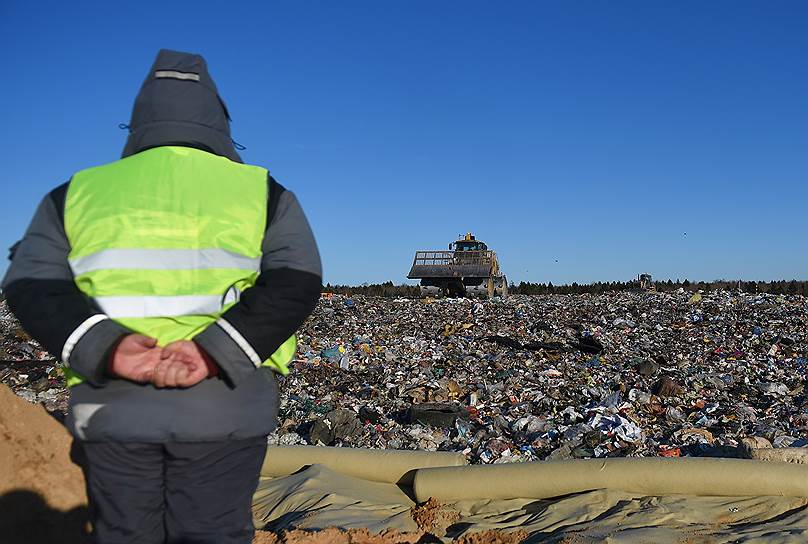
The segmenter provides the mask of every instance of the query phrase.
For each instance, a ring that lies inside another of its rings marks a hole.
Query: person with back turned
[[[251,501],[266,450],[266,437],[276,426],[279,399],[276,373],[285,374],[297,348],[294,333],[314,308],[321,289],[321,263],[311,229],[295,196],[273,179],[265,168],[243,164],[230,138],[229,115],[201,56],[161,49],[135,101],[122,159],[81,171],[43,198],[22,240],[12,248],[12,262],[2,284],[6,300],[26,330],[62,362],[71,392],[67,425],[83,455],[94,543],[250,543],[253,535]]]

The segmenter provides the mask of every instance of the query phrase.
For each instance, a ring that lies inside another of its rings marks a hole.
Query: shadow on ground
[[[50,508],[39,494],[28,490],[15,490],[0,496],[0,540],[5,544],[80,544],[86,543],[87,507],[80,507],[64,512]]]

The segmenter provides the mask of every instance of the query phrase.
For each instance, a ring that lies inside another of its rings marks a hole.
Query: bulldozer
[[[420,280],[421,296],[437,296],[441,295],[449,297],[476,296],[492,298],[496,296],[503,297],[507,296],[508,288],[507,277],[501,272],[496,253],[488,248],[486,244],[478,239],[471,233],[460,235],[457,240],[449,244],[448,251],[439,250],[431,251],[416,251],[408,278]]]
[[[646,273],[638,274],[637,280],[637,284],[641,290],[646,291],[656,291],[656,286],[652,278],[651,274]]]

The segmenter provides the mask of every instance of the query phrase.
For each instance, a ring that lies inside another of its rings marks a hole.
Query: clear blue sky
[[[2,199],[0,214],[0,245],[6,247],[20,237],[40,197],[79,169],[117,159],[127,135],[116,126],[129,120],[133,99],[159,47],[203,53],[234,120],[234,138],[246,146],[245,161],[268,167],[278,180],[297,193],[312,223],[324,260],[325,282],[404,281],[415,249],[442,249],[459,233],[471,230],[497,250],[509,279],[559,283],[628,279],[644,270],[660,278],[808,279],[808,69],[808,2],[590,2],[354,1],[324,2],[3,2],[0,8]]]

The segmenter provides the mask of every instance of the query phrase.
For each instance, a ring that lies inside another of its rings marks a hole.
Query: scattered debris
[[[660,397],[677,397],[684,394],[684,389],[680,386],[671,378],[667,376],[663,376],[653,387],[651,392]]]
[[[691,292],[638,291],[597,295],[511,296],[505,299],[415,299],[333,295],[322,299],[299,333],[299,352],[288,377],[281,378],[280,426],[270,441],[282,444],[325,444],[341,446],[463,452],[472,463],[497,463],[552,459],[625,456],[743,456],[743,439],[767,440],[776,449],[808,446],[808,397],[804,386],[808,369],[808,303],[804,297],[705,290],[697,303],[691,303]],[[67,394],[56,362],[25,334],[3,306],[0,310],[3,358],[0,380],[25,399],[42,405],[57,417],[64,412]]]
[[[660,368],[660,365],[653,361],[646,359],[642,359],[636,367],[637,373],[644,377],[648,377],[652,376],[658,372]]]

